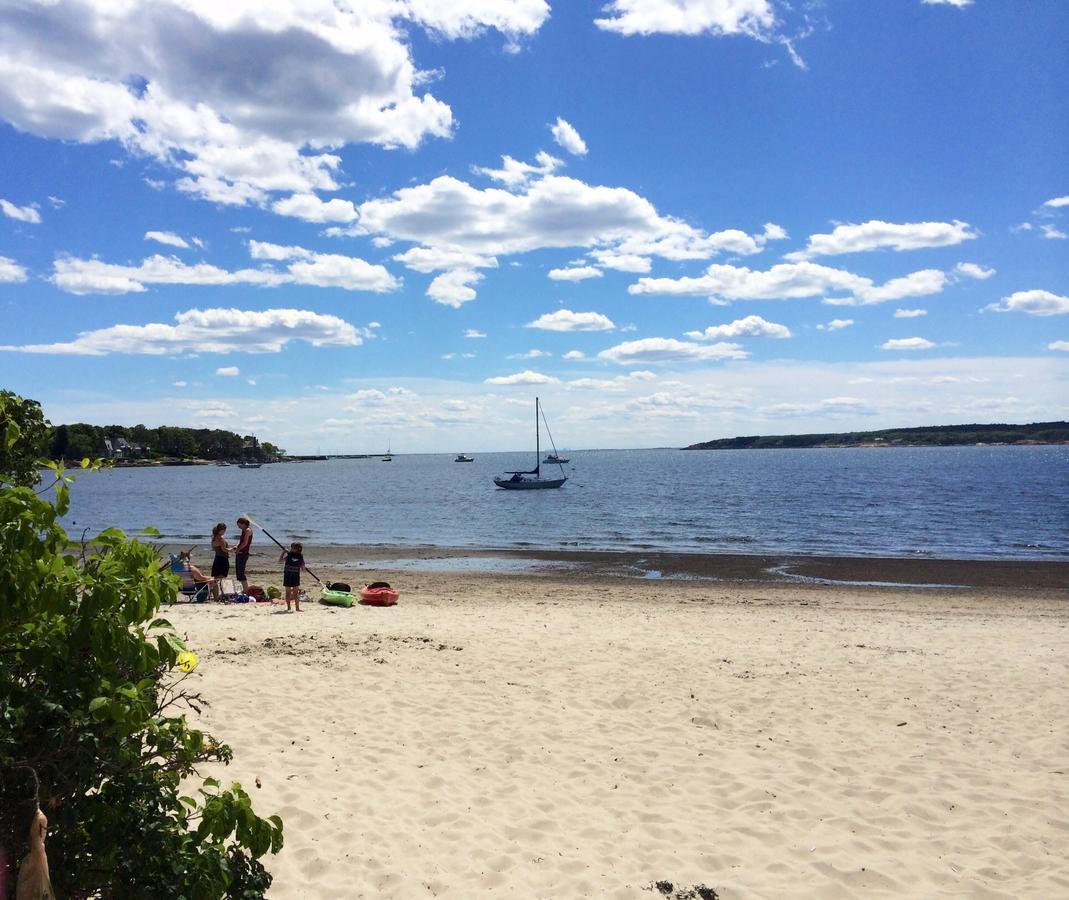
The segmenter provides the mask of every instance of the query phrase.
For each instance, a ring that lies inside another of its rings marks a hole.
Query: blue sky
[[[1069,6],[1063,2],[684,0],[450,0],[368,0],[345,12],[330,2],[8,2],[0,12],[0,385],[41,401],[53,422],[176,424],[254,432],[293,451],[477,451],[526,447],[534,394],[542,396],[560,445],[578,448],[678,445],[722,436],[991,421],[1022,422],[1069,418],[1069,105]]]

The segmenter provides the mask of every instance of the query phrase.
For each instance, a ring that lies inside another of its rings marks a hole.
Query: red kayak
[[[392,588],[387,582],[377,582],[366,586],[360,591],[361,603],[365,605],[382,606],[391,606],[396,604],[399,596],[398,591]]]

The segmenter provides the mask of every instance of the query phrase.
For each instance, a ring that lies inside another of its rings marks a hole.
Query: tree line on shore
[[[863,432],[829,433],[789,435],[743,436],[714,440],[691,445],[683,449],[765,449],[788,448],[841,447],[868,445],[903,446],[946,446],[984,444],[1069,443],[1069,422],[1059,421],[1024,425],[1002,424],[968,424],[891,429]]]
[[[131,427],[119,425],[100,426],[83,423],[53,425],[46,420],[39,404],[35,401],[22,398],[9,391],[2,391],[8,417],[15,417],[24,436],[40,448],[40,455],[56,461],[76,461],[86,458],[103,458],[115,460],[157,460],[161,459],[271,462],[285,455],[285,450],[269,442],[261,442],[253,435],[241,435],[227,430],[168,426],[152,428],[139,424]]]

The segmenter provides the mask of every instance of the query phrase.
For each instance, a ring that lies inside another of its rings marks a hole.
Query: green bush
[[[238,783],[225,790],[214,779],[199,780],[195,767],[202,762],[230,762],[231,749],[189,725],[183,712],[202,703],[176,663],[185,646],[165,619],[154,618],[162,602],[173,601],[178,581],[162,568],[154,547],[111,528],[85,546],[72,545],[58,521],[69,509],[68,479],[56,468],[51,503],[28,488],[0,482],[0,884],[14,889],[16,865],[26,851],[28,825],[37,801],[49,819],[48,852],[54,888],[58,897],[261,898],[272,881],[259,858],[282,847],[282,823],[278,817],[259,818]]]

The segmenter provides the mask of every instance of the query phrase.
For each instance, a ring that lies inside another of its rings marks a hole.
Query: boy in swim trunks
[[[286,600],[287,610],[291,610],[291,603],[295,604],[296,611],[301,611],[299,586],[301,570],[305,568],[305,564],[303,556],[303,545],[299,542],[292,542],[289,551],[284,551],[280,554],[279,561],[284,563],[283,584],[286,591]]]

